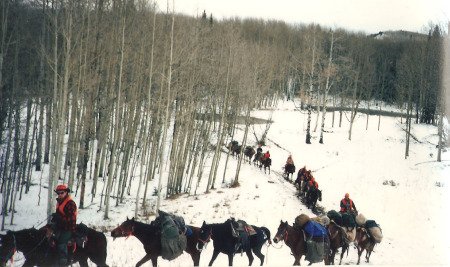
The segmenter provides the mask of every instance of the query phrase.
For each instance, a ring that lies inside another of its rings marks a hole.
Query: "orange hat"
[[[345,196],[347,199],[349,197],[349,193],[346,193]]]
[[[58,185],[56,188],[55,192],[58,191],[65,191],[69,192],[70,191],[66,185],[62,184],[63,185]]]

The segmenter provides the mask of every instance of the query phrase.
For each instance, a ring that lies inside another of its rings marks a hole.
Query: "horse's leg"
[[[295,260],[293,265],[296,266],[302,265],[300,264],[301,254],[300,256],[296,255],[294,255]]]
[[[360,258],[362,253],[364,249],[362,247],[361,249],[359,245],[357,248],[358,254],[358,258],[357,265],[361,264],[360,263]],[[366,253],[366,257],[367,259],[367,255]]]
[[[234,257],[233,253],[229,253],[231,254],[228,254],[229,266],[232,266],[233,264],[233,255]]]
[[[146,254],[136,265],[136,267],[139,267],[140,266],[149,260],[153,261],[152,262],[152,266],[157,266],[157,255],[155,258],[155,256],[150,254]]]
[[[253,252],[260,260],[261,261],[260,266],[263,266],[264,261],[265,257],[261,252],[262,245],[263,244],[259,245],[255,248],[254,247]]]
[[[334,265],[334,260],[336,253],[336,249],[332,249],[331,252],[330,258],[329,260],[330,264]]]
[[[251,266],[253,262],[254,258],[254,256],[253,256],[250,248],[246,250],[246,253],[249,260],[249,266]]]
[[[219,254],[220,252],[218,250],[214,249],[212,258],[211,259],[208,265],[208,266],[212,266],[213,263]]]
[[[339,265],[341,265],[343,257],[343,256],[345,252],[348,248],[348,246],[344,245],[342,248],[342,252],[341,252]]]
[[[200,253],[198,251],[196,252],[190,253],[192,259],[194,264],[194,266],[199,266],[200,257]]]

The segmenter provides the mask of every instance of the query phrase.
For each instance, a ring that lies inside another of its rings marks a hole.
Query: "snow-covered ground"
[[[272,173],[268,174],[254,166],[243,163],[239,177],[240,187],[229,188],[235,176],[237,159],[229,158],[225,183],[221,184],[226,154],[223,154],[215,189],[205,195],[208,173],[204,173],[203,180],[195,196],[186,194],[172,200],[163,199],[161,209],[184,217],[186,223],[201,227],[202,222],[221,223],[231,217],[244,220],[253,225],[268,227],[273,237],[281,220],[293,223],[296,216],[302,213],[314,216],[295,195],[295,187],[280,176],[287,156],[292,153],[297,170],[304,166],[311,170],[323,193],[323,201],[318,203],[327,210],[338,210],[340,201],[345,193],[349,193],[360,213],[380,224],[385,239],[374,249],[369,265],[450,265],[450,233],[448,227],[450,176],[450,152],[444,152],[440,163],[436,161],[437,128],[429,125],[412,125],[412,133],[420,142],[411,139],[410,156],[405,160],[405,132],[399,118],[381,117],[381,130],[377,129],[378,117],[371,115],[366,131],[366,115],[359,113],[353,127],[352,141],[348,139],[349,123],[344,115],[342,127],[338,127],[338,112],[336,116],[335,128],[331,128],[331,113],[327,114],[324,144],[319,144],[320,125],[312,135],[312,145],[305,144],[305,135],[307,115],[296,110],[293,102],[280,102],[273,114],[273,120],[264,151],[269,150],[272,158]],[[6,225],[7,229],[16,230],[38,226],[45,218],[47,191],[43,191],[38,199],[40,173],[34,173],[35,187],[16,204],[15,225]],[[126,219],[134,216],[135,194],[131,194],[120,207],[111,207],[110,220],[103,220],[103,211],[99,211],[100,197],[90,203],[91,196],[87,194],[87,208],[79,211],[78,221],[97,228],[112,229]],[[108,253],[107,263],[111,266],[134,266],[145,254],[141,244],[135,237],[112,239],[107,231]],[[262,251],[266,256],[266,266],[291,266],[294,260],[287,245],[278,243],[271,246],[264,246]],[[159,266],[191,266],[193,260],[185,253],[173,261],[158,260]],[[211,258],[213,247],[212,243],[202,252],[200,265],[206,266]],[[348,256],[344,256],[343,264],[357,264],[357,250],[351,247]],[[247,256],[235,255],[234,266],[248,266]],[[226,266],[228,262],[227,255],[220,254],[213,266]],[[264,119],[269,118],[270,110],[253,111],[252,116]],[[244,129],[242,125],[235,139],[241,143]],[[257,124],[254,128],[259,137],[265,126]],[[155,217],[138,217],[139,221],[149,223]],[[255,145],[256,140],[250,131],[248,144]],[[15,266],[21,264],[21,254],[16,254]],[[152,198],[148,203],[154,206],[156,199]],[[314,131],[315,113],[311,124]],[[256,257],[253,265],[260,265]],[[45,186],[46,171],[42,177]],[[151,266],[150,260],[143,266]],[[302,259],[301,265],[309,264]],[[362,259],[361,265],[368,265]],[[78,196],[71,194],[77,201]]]

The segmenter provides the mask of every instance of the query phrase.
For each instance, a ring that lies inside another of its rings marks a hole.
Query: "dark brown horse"
[[[128,219],[122,223],[122,224],[113,230],[110,235],[114,238],[119,237],[128,237],[132,235],[136,237],[142,243],[147,254],[135,265],[140,266],[149,260],[151,260],[153,266],[157,266],[157,260],[160,255],[161,257],[161,244],[160,227],[155,225],[142,223],[134,220],[134,218]],[[199,236],[199,228],[192,226],[187,226],[194,232],[187,239],[187,245],[185,251],[190,254],[194,264],[194,266],[198,266],[200,259],[200,252],[196,248],[197,241]]]
[[[295,259],[293,266],[294,265],[300,265],[300,261],[303,255],[306,255],[307,251],[307,245],[305,237],[306,236],[303,230],[300,230],[289,225],[287,221],[285,222],[281,221],[276,234],[273,239],[274,242],[277,243],[283,240],[287,246],[291,248],[291,252]]]
[[[292,179],[293,178],[293,174],[295,171],[295,165],[293,164],[289,164],[284,167],[284,175],[286,179],[290,179],[289,178],[290,175]]]
[[[259,168],[261,169],[264,165],[264,171],[266,174],[266,169],[270,170],[269,171],[269,175],[270,174],[271,158],[264,159],[264,154],[261,154],[262,158],[259,158],[258,160],[260,163]]]
[[[250,146],[247,146],[244,151],[245,158],[248,159],[249,164],[251,164],[251,160],[254,154],[256,153],[254,148]]]
[[[370,235],[365,227],[357,227],[356,232],[356,236],[358,255],[358,259],[357,264],[361,263],[360,262],[360,258],[363,251],[366,250],[366,255],[365,257],[368,264],[369,260],[369,259],[374,248],[376,243]]]
[[[329,225],[327,226],[329,238],[330,240],[330,246],[331,254],[329,258],[329,262],[334,265],[334,262],[335,256],[339,248],[343,248],[342,249],[340,257],[339,265],[341,264],[343,256],[346,250],[347,250],[348,253],[348,245],[345,243],[343,235],[345,234],[342,229],[338,227],[334,221],[331,221]]]
[[[237,145],[239,144],[231,142],[228,144],[228,148],[233,156],[239,157],[240,153],[241,153],[242,145]]]
[[[49,227],[44,227],[40,229],[31,228],[18,231],[8,231],[6,235],[0,235],[0,266],[5,266],[7,262],[11,259],[15,251],[21,251],[26,259],[26,261],[23,266],[50,266],[56,263],[56,251],[53,251],[51,241],[49,241],[48,231]],[[87,241],[83,247],[78,245],[72,255],[72,261],[77,262],[83,267],[88,267],[88,258],[98,266],[109,266],[106,264],[107,248],[107,243],[105,235],[88,227]]]

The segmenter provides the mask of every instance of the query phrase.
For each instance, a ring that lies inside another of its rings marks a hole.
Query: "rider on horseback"
[[[292,160],[292,155],[289,155],[289,157],[287,159],[285,167],[289,165],[294,165],[293,158]]]
[[[261,154],[262,152],[262,146],[263,145],[259,144],[257,150],[256,156],[254,158],[253,162],[257,161],[257,160]]]
[[[54,229],[56,238],[57,260],[57,265],[64,266],[68,264],[68,251],[67,246],[70,239],[75,236],[76,229],[77,207],[75,202],[69,195],[70,190],[65,184],[57,186],[55,191],[58,195],[56,207],[56,212],[52,214],[52,220],[51,220],[54,225]]]
[[[358,214],[358,212],[353,201],[349,198],[349,193],[346,193],[345,196],[346,197],[342,199],[340,203],[340,212],[344,212]]]
[[[265,162],[269,159],[270,159],[270,155],[269,151],[267,151],[264,156],[264,159],[262,163],[264,165]]]
[[[318,189],[318,184],[315,180],[315,179],[311,174],[311,179],[308,183],[307,186],[308,184],[308,189],[306,197],[306,199],[309,199],[309,197],[312,191],[316,189]]]

